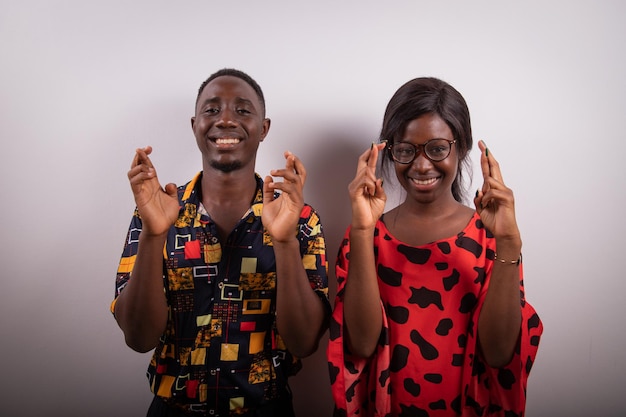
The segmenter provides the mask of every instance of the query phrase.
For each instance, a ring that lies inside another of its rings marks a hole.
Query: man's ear
[[[271,121],[269,118],[265,118],[263,121],[263,130],[261,136],[261,141],[263,141],[267,135],[269,131],[271,123]]]
[[[192,130],[194,130],[195,122],[195,116],[192,116],[191,119],[191,124]]]

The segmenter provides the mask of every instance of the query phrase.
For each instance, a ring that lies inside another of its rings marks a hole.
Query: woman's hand
[[[376,169],[379,152],[386,146],[385,142],[377,144],[372,144],[371,148],[363,153],[358,160],[356,173],[355,177],[348,187],[352,210],[352,221],[351,226],[353,230],[358,230],[373,229],[377,221],[382,215],[385,207],[386,199],[386,195],[382,186],[383,180],[376,177]]]
[[[501,240],[518,242],[521,248],[521,242],[520,233],[516,222],[514,202],[514,196],[512,190],[506,187],[503,181],[499,165],[493,155],[488,149],[483,141],[479,141],[478,145],[481,152],[480,162],[484,180],[482,188],[477,191],[474,203],[485,227],[491,231],[497,240]]]

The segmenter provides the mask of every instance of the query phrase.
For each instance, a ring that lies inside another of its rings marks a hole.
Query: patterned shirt
[[[257,189],[250,208],[224,242],[220,242],[216,226],[202,205],[200,172],[187,184],[177,189],[181,208],[178,219],[169,231],[163,254],[164,289],[168,302],[169,312],[166,330],[154,352],[148,371],[151,390],[167,403],[186,411],[219,416],[253,414],[255,409],[289,397],[287,378],[298,371],[302,364],[286,348],[276,328],[276,263],[271,238],[261,222],[263,181],[256,173]],[[322,227],[316,212],[306,204],[300,215],[298,236],[302,261],[312,288],[319,295],[329,313],[325,243]],[[120,294],[132,276],[142,225],[141,218],[135,209],[117,273],[115,297]],[[111,311],[116,307],[113,300]]]
[[[487,366],[480,350],[477,335],[478,319],[490,281],[495,251],[495,238],[484,226],[478,214],[474,214],[464,230],[452,237],[416,247],[406,245],[391,234],[379,219],[374,234],[374,246],[383,317],[383,329],[376,353],[368,359],[356,357],[346,350],[343,332],[343,296],[350,259],[349,230],[340,249],[336,270],[338,282],[337,297],[331,322],[328,355],[332,387],[337,416],[428,416],[433,417],[524,416],[527,379],[535,358],[543,326],[533,307],[525,301],[521,265],[520,280],[522,325],[515,353],[509,364],[499,369]]]

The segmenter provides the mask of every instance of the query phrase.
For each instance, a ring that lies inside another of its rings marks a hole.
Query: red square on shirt
[[[246,322],[248,321],[245,321],[240,323],[240,330],[243,331],[249,331],[251,332],[255,330],[256,328],[256,323],[252,321]]]
[[[200,241],[196,240],[192,240],[194,241],[189,241],[185,243],[184,250],[185,259],[199,259],[200,257]]]

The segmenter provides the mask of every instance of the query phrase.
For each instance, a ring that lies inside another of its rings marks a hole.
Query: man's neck
[[[253,170],[239,170],[226,173],[214,169],[204,170],[201,182],[202,192],[202,203],[212,220],[216,225],[221,242],[226,242],[228,236],[236,226],[239,221],[244,215],[248,211],[256,190],[256,179]]]
[[[254,170],[238,170],[226,173],[213,169],[203,170],[201,183],[203,199],[203,203],[209,202],[211,206],[224,206],[244,204],[248,205],[253,197],[257,185]]]

